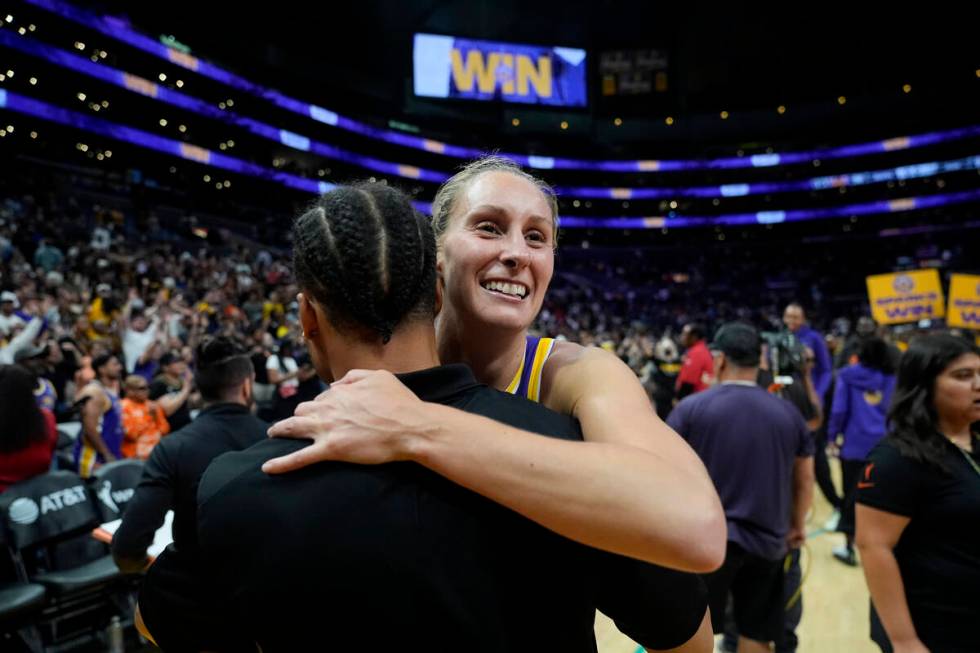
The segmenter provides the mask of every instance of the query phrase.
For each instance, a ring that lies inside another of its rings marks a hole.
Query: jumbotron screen
[[[556,106],[581,107],[587,105],[586,66],[586,52],[582,49],[515,44],[419,33],[414,38],[414,88],[416,96],[489,101],[498,101]]]

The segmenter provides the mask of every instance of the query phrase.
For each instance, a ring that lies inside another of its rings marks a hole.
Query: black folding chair
[[[56,462],[56,469],[67,471],[77,471],[77,466],[74,459],[74,451],[75,437],[73,437],[63,429],[59,428],[57,432],[58,436],[57,442],[54,454],[54,459]]]
[[[132,618],[130,588],[103,544],[94,542],[90,532],[101,523],[101,514],[84,480],[74,473],[58,470],[13,485],[0,496],[0,517],[7,534],[7,545],[21,581],[43,585],[46,592],[45,606],[39,617],[46,643],[55,644],[82,637],[89,637],[105,628],[113,616],[120,616],[129,622]]]
[[[44,605],[46,592],[44,586],[15,578],[14,560],[4,560],[6,573],[0,581],[0,641],[8,641],[18,638],[31,653],[40,653],[42,649],[40,634],[34,622]],[[6,539],[3,528],[0,528],[0,552],[6,559],[7,555]]]

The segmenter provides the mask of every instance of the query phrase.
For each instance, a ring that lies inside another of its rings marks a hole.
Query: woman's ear
[[[440,313],[443,305],[444,290],[443,265],[442,259],[438,257],[436,267],[436,284],[435,307],[435,314],[437,317]]]

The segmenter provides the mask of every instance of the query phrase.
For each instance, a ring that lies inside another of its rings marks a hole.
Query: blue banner
[[[520,103],[578,107],[587,105],[586,80],[586,52],[581,49],[513,44],[416,33],[414,44],[414,89],[417,96],[481,100],[497,100]]]

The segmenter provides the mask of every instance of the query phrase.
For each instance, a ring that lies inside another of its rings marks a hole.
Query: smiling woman
[[[381,427],[369,416],[398,398],[410,404],[411,393],[386,378],[361,375],[334,383],[334,389],[346,387],[345,419],[361,431],[364,446],[390,445],[389,459],[411,459],[568,537],[596,547],[686,571],[703,572],[717,568],[724,555],[726,521],[712,483],[695,452],[657,417],[639,381],[624,363],[604,350],[528,336],[528,329],[540,309],[553,273],[558,221],[557,202],[550,188],[505,159],[489,157],[470,163],[442,186],[433,203],[433,225],[439,248],[437,260],[441,300],[437,324],[438,349],[442,363],[467,363],[482,383],[527,397],[580,420],[586,442],[561,448],[546,439],[420,401],[411,414],[393,413],[402,419]],[[350,460],[358,455],[333,441],[329,424],[311,428],[312,420],[293,417],[271,428],[270,434],[314,439],[314,445],[266,465],[267,472],[284,472],[323,459]],[[341,393],[331,391],[297,409],[296,416],[325,415]]]

